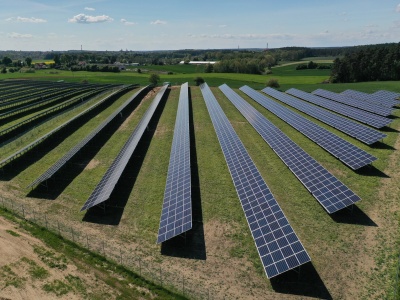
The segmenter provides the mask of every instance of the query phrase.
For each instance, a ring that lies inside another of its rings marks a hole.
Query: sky
[[[183,0],[146,1],[128,0],[0,0],[0,50],[31,50],[40,51],[79,50],[82,45],[82,50],[162,50],[195,49],[264,48],[274,48],[290,46],[321,47],[348,46],[396,42],[400,42],[400,0],[305,0],[301,1],[293,0],[212,0],[193,1]]]

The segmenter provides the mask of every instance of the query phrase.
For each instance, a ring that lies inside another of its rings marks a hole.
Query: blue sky
[[[82,44],[84,50],[117,50],[204,49],[227,48],[264,48],[268,44],[270,48],[289,46],[307,46],[311,47],[346,46],[393,42],[400,42],[400,0],[335,0],[307,0],[299,1],[289,0],[273,1],[267,0],[193,1],[175,0],[153,1],[117,0],[10,0],[1,2],[0,19],[0,50],[61,50],[80,49]]]

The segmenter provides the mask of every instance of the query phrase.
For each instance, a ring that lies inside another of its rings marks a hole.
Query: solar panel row
[[[310,261],[310,258],[288,221],[245,148],[211,91],[207,84],[202,84],[200,88],[213,124],[236,190],[246,217],[249,226],[265,271],[268,278],[274,277],[280,274]]]
[[[131,135],[103,177],[85,203],[81,209],[81,211],[86,210],[103,202],[108,200],[113,190],[133,153],[152,117],[167,88],[166,84],[160,90]]]
[[[318,89],[314,91],[313,90],[312,94],[326,98],[343,104],[361,109],[370,112],[386,117],[392,114],[392,108],[385,107],[375,104],[370,103],[365,101],[353,98],[348,97],[337,93],[321,89]]]
[[[273,100],[261,94],[247,86],[244,86],[239,89],[250,97],[280,118],[323,148],[351,168],[355,170],[372,163],[377,158],[368,153],[313,122],[285,107],[279,104]]]
[[[219,88],[263,138],[294,174],[323,207],[326,211],[330,214],[349,206],[360,200],[359,197],[322,166],[274,125],[258,111],[225,84],[219,87]]]
[[[144,91],[147,90],[148,86],[143,88],[137,92],[127,100],[104,121],[84,138],[84,139],[75,146],[61,158],[49,168],[41,175],[26,188],[35,186],[49,179],[77,153],[88,143],[100,132],[118,115],[139,95]],[[109,95],[103,100],[105,100],[120,92],[122,89],[116,91]]]
[[[400,104],[400,101],[392,99],[388,99],[385,97],[378,95],[374,94],[370,94],[362,92],[349,89],[347,90],[346,90],[341,93],[342,95],[361,100],[365,101],[379,105],[391,108],[399,104]]]
[[[37,139],[26,146],[17,151],[1,161],[0,162],[0,168],[1,168],[8,164],[15,159],[20,156],[32,149],[51,136],[59,131],[63,128],[71,124],[71,123],[85,115],[103,103],[107,98],[103,98],[91,106],[72,118],[52,130],[46,134]]]
[[[376,130],[349,119],[303,101],[297,98],[290,96],[291,95],[301,98],[301,96],[307,97],[305,92],[292,88],[286,91],[287,94],[278,92],[270,88],[263,89],[263,91],[286,104],[291,106],[341,131],[369,145],[381,140],[386,137],[386,135]]]
[[[181,85],[180,95],[176,119],[174,133],[165,190],[162,210],[158,234],[157,243],[161,243],[167,240],[191,229],[192,223],[191,181],[190,156],[189,108],[188,83]]]
[[[301,94],[297,93],[296,97],[298,97],[306,101],[330,110],[358,121],[364,124],[366,124],[378,129],[388,125],[394,120],[385,117],[379,116],[375,114],[343,104],[321,97],[309,93],[303,92]]]
[[[381,97],[384,99],[390,100],[391,99],[400,100],[400,93],[396,92],[393,92],[384,90],[380,90],[372,94],[373,95]]]

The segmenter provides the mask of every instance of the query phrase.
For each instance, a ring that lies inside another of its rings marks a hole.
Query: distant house
[[[124,64],[119,62],[115,62],[114,65],[115,67],[116,65],[119,69],[120,70],[125,70],[126,68]]]
[[[199,65],[210,64],[214,64],[218,62],[215,61],[189,61],[188,64]],[[178,64],[185,64],[185,61],[182,61]]]
[[[46,69],[49,67],[44,63],[35,63],[34,68],[38,70],[41,69]]]

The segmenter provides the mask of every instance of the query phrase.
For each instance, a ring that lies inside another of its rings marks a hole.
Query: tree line
[[[341,58],[336,58],[333,63],[331,77],[331,82],[336,83],[375,81],[400,80],[400,43],[394,43],[390,44],[384,44],[364,46],[355,47],[351,49]]]

